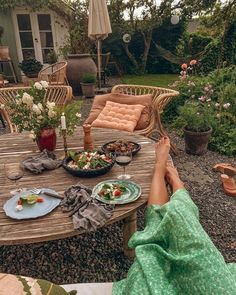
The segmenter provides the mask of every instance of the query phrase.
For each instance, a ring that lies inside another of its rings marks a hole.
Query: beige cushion
[[[151,111],[152,100],[152,96],[151,94],[139,95],[135,95],[137,96],[132,95],[116,93],[108,93],[110,94],[99,95],[95,96],[95,97],[89,116],[86,120],[85,123],[92,124],[92,123],[98,116],[105,106],[106,105],[106,101],[109,101],[131,105],[137,104],[144,105],[145,107],[142,112],[137,124],[135,128],[135,130],[140,130],[144,129],[148,127],[150,121]]]
[[[93,121],[91,125],[94,127],[108,128],[126,131],[133,132],[141,115],[142,110],[146,107],[143,105],[133,105],[121,104],[109,101],[108,102],[107,100],[106,105],[99,115],[95,121]]]

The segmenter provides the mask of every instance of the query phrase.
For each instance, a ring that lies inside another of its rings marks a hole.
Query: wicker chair
[[[150,122],[147,128],[140,130],[134,132],[154,139],[153,135],[156,131],[159,135],[163,136],[167,134],[162,125],[160,115],[163,111],[165,107],[174,97],[180,95],[177,91],[165,88],[148,86],[140,85],[129,85],[123,84],[117,85],[112,88],[112,93],[120,93],[134,95],[152,94],[153,98],[152,99],[152,106]],[[175,146],[171,144],[172,151],[177,155],[177,150]]]
[[[68,81],[66,75],[67,62],[66,61],[62,61],[51,65],[41,70],[38,75],[38,80],[44,80],[48,82],[49,82],[50,85],[68,85]]]
[[[0,112],[3,117],[7,122],[11,133],[16,132],[17,132],[17,128],[11,121],[11,109],[7,108],[6,106],[9,101],[13,101],[18,93],[19,90],[28,92],[26,91],[31,87],[14,87],[10,88],[1,88],[0,91],[0,104],[4,104],[5,105],[5,109],[0,109]],[[72,98],[72,88],[69,86],[49,86],[47,89],[46,95],[45,97],[47,101],[54,102],[57,106],[61,106],[69,102]]]

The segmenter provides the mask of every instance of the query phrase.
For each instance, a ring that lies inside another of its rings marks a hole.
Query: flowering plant
[[[74,109],[72,104],[67,105],[62,108],[57,107],[54,102],[46,101],[46,93],[48,85],[47,81],[41,81],[35,83],[29,90],[25,91],[19,91],[16,96],[14,101],[9,102],[7,107],[10,109],[10,114],[12,122],[19,128],[19,133],[25,130],[31,132],[29,136],[33,139],[36,139],[40,133],[41,130],[46,127],[51,127],[55,128],[60,126],[60,117],[62,113],[65,113],[65,116],[69,118],[67,122],[67,129],[69,134],[73,133],[75,127],[77,123],[80,118],[80,114],[78,113],[79,105]]]
[[[208,131],[211,127],[214,111],[214,106],[212,102],[212,96],[214,91],[211,84],[206,84],[202,90],[202,95],[197,96],[194,94],[191,95],[191,90],[190,90],[191,99],[186,101],[184,105],[179,108],[179,113],[180,115],[179,120],[186,129],[191,131],[200,132]],[[194,82],[190,81],[189,84],[190,89],[192,89],[195,85]]]
[[[181,66],[181,70],[182,69],[180,73],[181,77],[181,79],[186,79],[189,74],[193,74],[196,66],[197,64],[197,60],[191,60],[189,64],[189,65],[185,63],[184,62]]]

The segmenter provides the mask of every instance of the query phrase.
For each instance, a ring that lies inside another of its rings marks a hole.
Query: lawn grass
[[[178,79],[178,75],[174,74],[147,74],[145,75],[140,76],[134,75],[126,75],[122,77],[122,83],[128,84],[143,85],[154,86],[167,88],[170,87],[171,84]]]

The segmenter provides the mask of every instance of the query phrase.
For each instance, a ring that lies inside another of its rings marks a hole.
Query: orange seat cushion
[[[145,107],[142,112],[137,124],[135,128],[135,130],[141,130],[147,128],[149,124],[151,115],[152,96],[151,94],[139,95],[132,95],[116,93],[110,93],[108,94],[100,95],[96,95],[88,118],[86,119],[85,123],[90,124],[96,119],[105,106],[107,101],[110,101],[118,103],[132,105],[137,104],[144,105]]]
[[[107,101],[105,106],[104,108],[98,116],[97,119],[93,121],[91,125],[94,127],[108,128],[126,131],[133,132],[141,115],[142,110],[146,107],[145,106],[137,104],[135,105],[121,104],[109,101]]]

